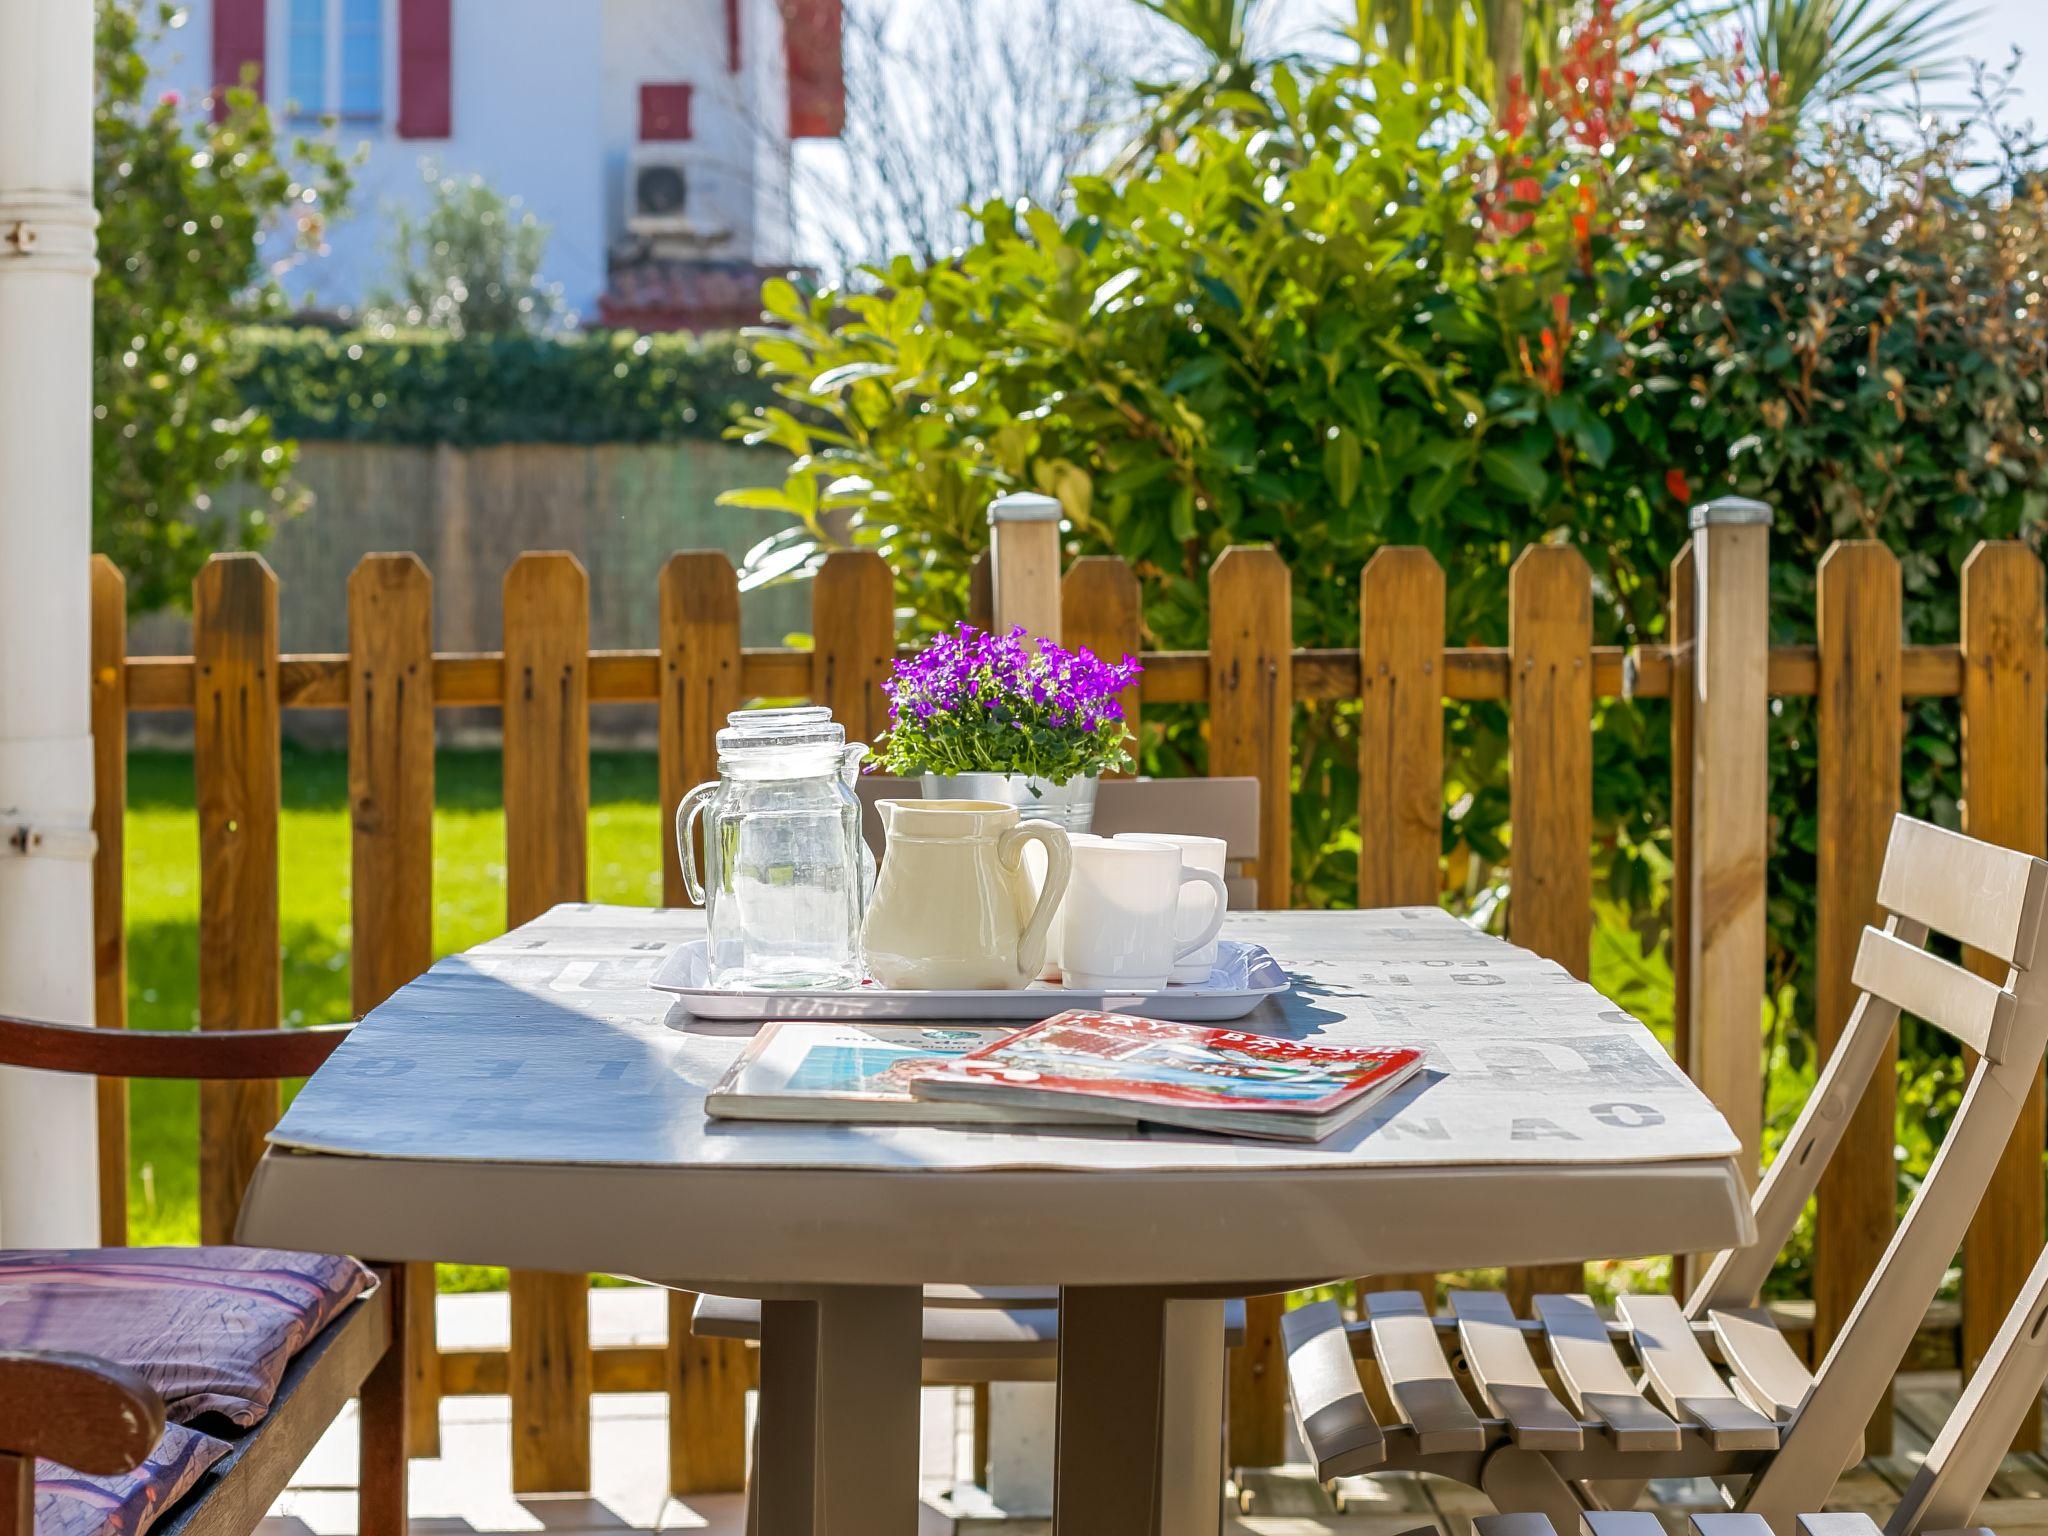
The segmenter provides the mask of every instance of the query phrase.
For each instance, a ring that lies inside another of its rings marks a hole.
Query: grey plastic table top
[[[373,1011],[301,1092],[277,1128],[242,1213],[241,1240],[406,1258],[608,1272],[761,1295],[816,1284],[1137,1283],[1235,1289],[1386,1271],[1710,1250],[1749,1239],[1751,1226],[1731,1129],[1641,1025],[1555,965],[1472,929],[1437,909],[1232,914],[1226,933],[1265,944],[1298,979],[1238,1027],[1327,1044],[1413,1044],[1428,1048],[1429,1069],[1374,1112],[1323,1142],[1301,1146],[1162,1132],[710,1122],[701,1101],[745,1042],[748,1027],[697,1020],[646,983],[668,945],[702,931],[696,912],[568,905],[434,968]]]

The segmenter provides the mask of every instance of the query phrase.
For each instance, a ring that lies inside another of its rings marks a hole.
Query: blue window
[[[385,112],[385,0],[289,0],[287,39],[287,93],[292,115],[302,118],[338,117],[356,122],[381,120]]]

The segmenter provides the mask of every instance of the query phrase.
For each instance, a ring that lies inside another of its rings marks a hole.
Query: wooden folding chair
[[[937,1286],[925,1290],[923,1380],[926,1385],[972,1385],[1053,1380],[1057,1348],[1058,1293],[1046,1288]],[[1106,780],[1099,786],[1094,826],[1098,833],[1169,831],[1218,837],[1226,841],[1231,904],[1256,905],[1256,883],[1241,871],[1258,856],[1258,779],[1249,777],[1163,780],[1137,779]],[[762,1305],[754,1300],[706,1295],[695,1301],[691,1329],[700,1336],[732,1338],[759,1343]],[[918,780],[874,775],[860,781],[865,833],[879,858],[884,837],[875,803],[887,798],[918,798]],[[1225,1345],[1243,1341],[1243,1302],[1233,1300],[1225,1309]]]
[[[1840,1472],[1861,1455],[1861,1433],[1937,1291],[2012,1130],[2048,1040],[2048,973],[2041,929],[2048,863],[1903,817],[1895,819],[1877,897],[1887,921],[1864,931],[1853,975],[1861,995],[1792,1132],[1754,1197],[1756,1243],[1719,1254],[1683,1305],[1667,1295],[1624,1296],[1608,1320],[1583,1296],[1538,1296],[1533,1319],[1517,1318],[1497,1293],[1454,1293],[1450,1316],[1431,1318],[1413,1291],[1369,1296],[1364,1321],[1348,1324],[1334,1302],[1303,1307],[1283,1319],[1292,1405],[1323,1479],[1382,1470],[1436,1471],[1483,1490],[1502,1511],[1535,1511],[1573,1532],[1585,1510],[1633,1503],[1644,1479],[1667,1476],[1748,1477],[1739,1506],[1788,1534],[1799,1511],[1819,1508]],[[1818,1372],[1810,1372],[1755,1301],[1904,1011],[1938,1025],[1978,1055],[1959,1109],[1921,1188]],[[1935,956],[1922,947],[1932,929],[2010,965],[2002,987]],[[1383,1427],[1373,1417],[1353,1359],[1353,1338],[1373,1352],[1403,1422]],[[1453,1334],[1464,1371],[1455,1369],[1440,1340]],[[1564,1401],[1547,1384],[1545,1363],[1564,1387]]]

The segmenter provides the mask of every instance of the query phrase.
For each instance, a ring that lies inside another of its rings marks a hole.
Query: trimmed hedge
[[[511,442],[632,443],[721,438],[737,413],[769,404],[773,393],[734,336],[597,332],[457,338],[431,331],[329,333],[311,329],[247,328],[236,337],[236,370],[245,404],[269,416],[279,438],[473,446]]]

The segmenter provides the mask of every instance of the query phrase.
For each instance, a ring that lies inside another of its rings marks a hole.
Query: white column
[[[72,1024],[92,1022],[94,976],[91,871],[92,758],[89,731],[89,602],[92,298],[95,217],[92,200],[93,0],[0,0],[0,1013]],[[82,1246],[97,1241],[95,1098],[92,1079],[0,1071],[0,1245]]]

